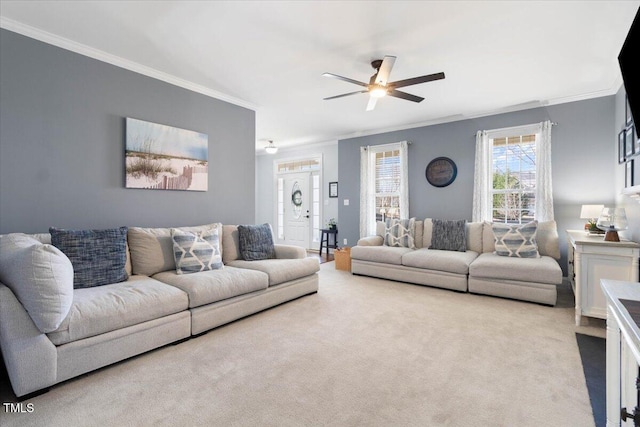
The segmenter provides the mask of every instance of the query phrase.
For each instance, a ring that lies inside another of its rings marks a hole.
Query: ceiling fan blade
[[[390,96],[391,96],[411,101],[419,103],[420,102],[425,99],[424,98],[410,94],[396,90],[394,89],[395,90],[391,90],[386,93]]]
[[[347,82],[366,87],[370,86],[368,84],[345,77],[330,73],[323,73],[322,76],[334,78]]]
[[[330,97],[324,98],[322,99],[325,100],[329,100],[344,97],[357,94],[369,92],[366,90],[362,90],[364,91],[359,91],[347,93]]]
[[[367,111],[371,111],[374,109],[378,98],[371,96],[368,103],[366,110]]]
[[[437,80],[444,79],[446,75],[442,72],[418,77],[398,81],[389,83],[387,86],[394,88],[398,88]]]
[[[380,67],[376,76],[375,83],[381,85],[386,85],[390,74],[395,62],[396,58],[395,56],[385,56]]]

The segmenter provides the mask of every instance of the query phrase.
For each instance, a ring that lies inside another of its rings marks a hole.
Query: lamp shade
[[[604,207],[604,205],[582,205],[581,209],[580,218],[583,219],[594,219],[599,217]]]
[[[603,208],[603,209],[597,221],[597,227],[606,232],[605,241],[619,241],[618,231],[627,229],[628,225],[625,209],[623,208]]]

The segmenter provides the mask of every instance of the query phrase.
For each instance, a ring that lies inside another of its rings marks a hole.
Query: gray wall
[[[412,142],[409,148],[409,182],[410,216],[419,218],[462,219],[471,220],[472,208],[475,147],[475,135],[478,130],[486,130],[527,124],[550,120],[559,124],[552,129],[552,151],[554,206],[563,257],[560,263],[566,275],[566,229],[582,229],[584,221],[579,218],[581,205],[593,203],[615,204],[614,175],[611,166],[617,155],[617,147],[611,137],[614,133],[615,96],[599,98],[449,123],[348,139],[339,141],[339,151],[340,203],[339,210],[341,238],[346,237],[351,245],[355,245],[359,237],[359,166],[359,146],[375,145],[406,140]],[[424,173],[428,162],[439,155],[449,157],[457,163],[458,175],[454,183],[447,187],[441,188],[432,187],[426,180]],[[349,206],[344,206],[343,199],[349,199]]]
[[[255,112],[28,38],[6,30],[0,30],[0,187],[0,233],[45,231],[51,226],[70,228],[99,228],[122,225],[155,226],[173,226],[199,224],[216,221],[227,223],[253,223],[255,211]],[[124,189],[124,154],[125,116],[206,133],[209,139],[209,190],[205,192]]]
[[[329,218],[335,218],[339,225],[338,208],[338,198],[328,198],[328,183],[338,181],[338,148],[337,141],[309,145],[298,148],[291,148],[278,151],[275,155],[262,154],[256,155],[256,223],[267,223],[276,224],[275,211],[274,161],[286,159],[312,157],[322,155],[322,190],[321,197],[323,197],[321,226],[324,227]],[[339,183],[339,195],[341,191],[341,183]]]

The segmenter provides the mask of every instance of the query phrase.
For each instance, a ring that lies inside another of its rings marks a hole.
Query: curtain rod
[[[379,147],[387,145],[393,145],[401,143],[399,142],[395,143],[391,143],[381,144],[370,146],[369,145],[365,146],[362,146],[360,147],[366,150],[369,148],[367,147]],[[408,145],[412,145],[413,143],[414,142],[408,141],[406,141]]]
[[[502,132],[507,131],[512,129],[523,128],[521,127],[532,126],[530,125],[521,125],[517,126],[507,127],[504,128],[492,129],[488,131],[484,130],[487,132]],[[559,124],[556,122],[550,122],[551,124],[551,126],[556,126]],[[472,135],[475,137],[477,134]]]

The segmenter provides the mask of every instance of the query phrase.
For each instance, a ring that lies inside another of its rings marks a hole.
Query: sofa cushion
[[[483,222],[466,222],[466,235],[467,249],[475,252],[479,254],[483,252]]]
[[[539,256],[536,240],[537,221],[535,220],[525,224],[513,224],[493,223],[492,228],[495,238],[495,253],[501,256],[525,258],[538,258]]]
[[[356,246],[351,248],[351,258],[353,259],[391,264],[400,265],[402,264],[402,258],[404,254],[414,251],[413,249],[397,247],[381,246]]]
[[[153,278],[173,286],[187,293],[189,298],[189,309],[260,290],[266,289],[269,284],[269,278],[266,273],[253,270],[236,268],[227,266],[223,269],[199,272],[187,275],[178,275],[175,271],[167,271],[155,274]]]
[[[269,224],[265,223],[260,225],[239,225],[238,230],[239,246],[242,259],[248,261],[270,259],[275,258],[275,251],[271,228]]]
[[[73,268],[70,260],[57,248],[48,244],[44,244],[29,236],[19,233],[14,233],[0,236],[0,281],[10,288],[32,319],[37,328],[43,333],[50,332],[58,328],[67,315],[72,304],[73,298]]]
[[[415,249],[415,218],[404,219],[388,218],[385,223],[384,245],[392,247],[403,247],[413,249]]]
[[[362,238],[357,241],[357,245],[360,246],[382,246],[384,243],[384,238],[380,236],[376,235],[374,236],[369,236]]]
[[[407,253],[402,256],[402,264],[406,266],[466,275],[469,271],[469,267],[473,261],[477,258],[478,253],[471,251],[459,252],[461,251],[438,250],[424,248]]]
[[[559,246],[559,238],[557,230],[557,223],[553,220],[550,221],[538,222],[536,237],[539,254],[549,256],[557,260],[559,260],[561,256]]]
[[[311,275],[319,271],[320,266],[317,258],[306,257],[301,259],[274,259],[253,261],[237,260],[232,262],[228,265],[235,267],[255,270],[265,272],[269,277],[269,286],[274,286],[282,283]]]
[[[423,221],[419,220],[415,220],[414,225],[414,240],[415,248],[423,248],[423,238],[424,226]],[[381,241],[380,245],[384,244],[384,240],[386,227],[386,221],[376,221],[376,236],[369,236],[362,238],[367,239],[369,237],[380,237]],[[366,239],[363,244],[364,245],[377,245],[373,243],[370,243],[378,239],[367,242]]]
[[[55,345],[60,345],[141,323],[186,310],[188,306],[188,299],[185,293],[176,288],[147,277],[134,275],[124,282],[96,287],[75,290],[72,305],[68,315],[56,330],[47,335]]]
[[[74,272],[74,288],[85,288],[121,282],[127,280],[128,276],[125,268],[127,257],[126,253],[127,245],[127,227],[98,230],[65,230],[53,227],[49,228],[52,244],[62,251],[72,263]]]
[[[467,247],[466,240],[466,220],[446,220],[432,219],[432,236],[430,249],[444,250],[449,251],[458,251],[465,252]]]
[[[219,246],[218,227],[212,230],[193,233],[176,229],[171,229],[171,235],[173,243],[177,274],[185,274],[221,268],[223,267]]]
[[[227,264],[232,261],[239,259],[242,259],[240,254],[239,245],[239,234],[238,230],[237,225],[223,225],[222,242],[222,251],[223,263]]]
[[[151,276],[159,272],[176,269],[170,228],[152,228],[130,227],[127,235],[131,257],[133,274]],[[221,223],[211,223],[206,225],[187,227],[175,227],[181,230],[195,233],[222,227]],[[221,249],[224,250],[224,242]]]
[[[469,269],[469,275],[473,277],[492,279],[514,280],[528,282],[554,284],[558,285],[562,283],[562,271],[559,265],[553,258],[546,256],[542,256],[539,258],[528,258],[506,257],[497,255],[493,253],[484,253],[479,255],[477,259],[472,262]]]

